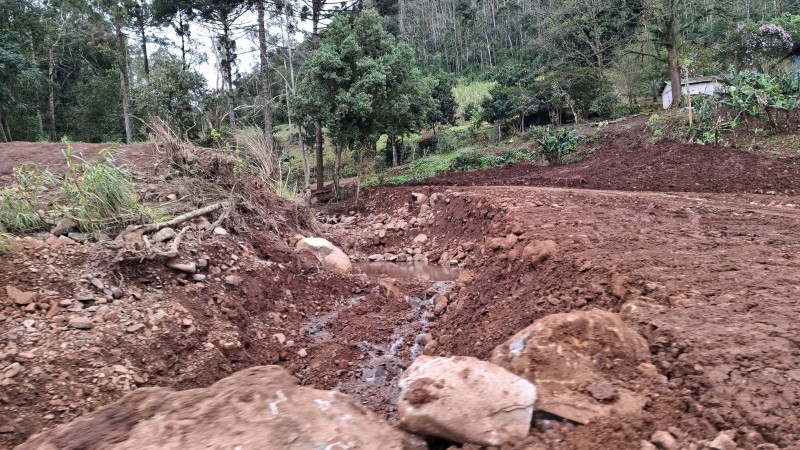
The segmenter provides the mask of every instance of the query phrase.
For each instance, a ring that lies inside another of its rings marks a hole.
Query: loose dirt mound
[[[65,158],[62,150],[66,148],[65,144],[57,143],[10,142],[12,143],[0,143],[0,185],[9,183],[14,168],[24,163],[37,163],[55,172],[60,172],[65,166]],[[154,148],[148,145],[89,144],[77,143],[72,145],[74,154],[87,161],[95,161],[99,159],[98,151],[108,148],[116,148],[119,152],[118,161],[124,165],[136,166],[142,169],[154,169],[159,158]]]
[[[601,135],[598,141],[587,145],[599,148],[595,153],[576,163],[553,167],[546,167],[529,164],[518,164],[479,172],[448,172],[418,183],[420,185],[448,185],[469,186],[492,185],[516,185],[570,187],[634,191],[657,191],[743,193],[771,193],[800,194],[800,158],[770,158],[758,156],[735,149],[684,144],[666,139],[652,139],[644,118],[635,118],[615,125]]]

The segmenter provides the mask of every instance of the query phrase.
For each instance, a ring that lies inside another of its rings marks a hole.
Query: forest
[[[450,128],[494,124],[499,139],[506,130],[524,132],[527,126],[604,120],[656,109],[666,85],[673,91],[672,107],[681,107],[681,84],[691,76],[727,77],[778,95],[767,102],[795,110],[800,60],[800,4],[798,0],[366,0],[336,2],[328,0],[122,0],[0,0],[0,141],[138,142],[148,140],[154,122],[199,145],[220,146],[237,140],[235,131],[255,127],[263,131],[267,145],[283,160],[302,159],[304,185],[341,177],[342,158],[348,157],[354,172],[397,165],[417,155],[421,132],[437,134],[439,147],[452,147]],[[214,67],[204,74],[199,67]]]

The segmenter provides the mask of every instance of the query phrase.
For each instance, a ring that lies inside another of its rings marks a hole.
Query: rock
[[[165,227],[160,230],[151,236],[150,240],[154,242],[162,242],[173,239],[177,234],[174,229],[169,227]]]
[[[167,263],[167,267],[180,271],[192,274],[196,272],[197,268],[195,263],[193,262],[186,263],[178,261],[171,261]]]
[[[522,258],[535,266],[544,262],[552,256],[557,251],[557,246],[555,242],[551,240],[547,240],[543,241],[535,241],[528,244],[522,251]]]
[[[612,384],[606,383],[596,383],[592,383],[586,387],[587,392],[591,394],[593,398],[601,402],[611,402],[617,398],[616,391]]]
[[[67,238],[68,238],[76,243],[81,243],[85,241],[86,241],[85,235],[82,233],[75,232],[71,232],[67,234]]]
[[[735,431],[721,431],[717,436],[709,445],[710,448],[716,450],[736,450],[737,446],[733,438],[735,435]]]
[[[201,282],[206,280],[206,275],[202,274],[196,274],[192,275],[192,280],[197,282]]]
[[[433,299],[434,303],[434,309],[433,311],[436,316],[442,313],[447,306],[449,301],[445,295],[441,294],[436,294]]]
[[[213,229],[213,234],[221,236],[225,236],[228,235],[228,231],[225,229],[221,227],[217,227]]]
[[[470,357],[454,357],[450,358],[419,356],[401,377],[399,383],[401,391],[398,403],[398,419],[400,427],[417,434],[443,438],[454,442],[496,446],[512,440],[524,438],[529,432],[537,391],[534,385],[496,365]]]
[[[103,320],[106,322],[115,322],[119,320],[119,318],[118,313],[114,311],[111,311],[103,315]]]
[[[424,194],[420,193],[412,193],[411,195],[413,200],[415,204],[420,205],[422,205],[428,202],[428,196]]]
[[[81,316],[77,316],[71,318],[68,323],[68,326],[72,328],[85,330],[93,328],[94,326],[93,322],[89,318]]]
[[[649,358],[649,349],[646,341],[636,331],[629,327],[615,314],[597,309],[549,315],[536,321],[494,349],[490,361],[516,374],[534,382],[539,390],[537,409],[583,424],[602,417],[621,416],[639,413],[646,403],[646,397],[622,388],[602,387],[614,381],[614,373],[634,373],[638,365]],[[589,391],[582,388],[593,383],[596,387]],[[608,397],[613,392],[615,396],[612,402]]]
[[[64,442],[75,448],[101,448],[111,450],[157,448],[189,449],[200,448],[253,449],[366,449],[379,447],[383,450],[417,450],[419,442],[410,439],[348,396],[337,391],[325,391],[299,386],[297,381],[279,366],[261,366],[240,371],[206,388],[177,391],[167,388],[140,388],[97,411],[33,436],[20,446],[19,450],[52,450],[64,448]]]
[[[394,279],[382,277],[378,281],[379,289],[379,293],[384,297],[390,300],[401,300],[405,298],[404,292],[396,285],[396,281]]]
[[[305,348],[301,348],[297,353],[300,357],[304,358],[308,356],[308,353],[306,349]]]
[[[425,234],[419,234],[413,239],[412,243],[417,245],[420,244],[427,242],[428,238],[429,237]]]
[[[666,450],[678,450],[678,444],[675,438],[672,434],[667,431],[663,430],[656,431],[651,437],[650,441],[655,444],[660,448]]]
[[[144,324],[138,323],[126,327],[126,331],[129,333],[134,333],[144,328]]]
[[[237,275],[229,275],[224,278],[225,283],[231,285],[236,286],[240,285],[243,281],[242,277]]]
[[[37,296],[37,292],[28,292],[22,291],[11,285],[6,285],[6,293],[9,299],[12,302],[17,305],[22,306],[28,305],[35,302]]]
[[[277,333],[272,336],[277,340],[279,344],[284,344],[286,341],[287,340],[285,335],[282,333]]]
[[[384,259],[384,255],[382,254],[373,254],[368,256],[368,260],[371,261],[383,261]]]
[[[79,292],[74,294],[74,299],[81,302],[86,302],[93,301],[95,300],[95,296],[93,293],[89,292]],[[69,304],[65,305],[63,306],[68,306]]]
[[[69,233],[77,230],[79,224],[74,219],[70,218],[64,218],[57,223],[55,227],[51,230],[51,234],[55,236],[60,236],[69,234]]]
[[[97,278],[91,276],[88,280],[94,287],[100,290],[104,290],[105,289],[105,285],[102,281]]]
[[[8,366],[3,369],[3,375],[7,378],[12,378],[18,375],[23,369],[22,365],[18,362],[14,362]]]
[[[657,450],[657,447],[652,443],[648,441],[644,440],[643,439],[640,443],[640,450]]]
[[[326,269],[342,272],[349,272],[352,266],[350,259],[343,251],[324,238],[318,238],[308,237],[298,241],[295,248],[301,251],[307,251],[314,255],[323,265]]]

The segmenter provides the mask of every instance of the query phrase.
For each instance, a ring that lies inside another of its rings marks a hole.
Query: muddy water
[[[361,262],[357,262],[353,265],[371,278],[373,278],[383,275],[396,279],[427,281],[448,281],[457,279],[459,274],[459,270],[455,268],[436,265],[418,262],[410,263],[376,262],[365,261]]]

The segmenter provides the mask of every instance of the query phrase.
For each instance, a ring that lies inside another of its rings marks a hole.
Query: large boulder
[[[645,398],[620,386],[620,378],[636,372],[636,367],[650,358],[646,340],[634,330],[625,324],[618,315],[598,309],[547,315],[494,348],[490,361],[536,384],[540,394],[535,408],[583,424],[600,417],[621,416],[638,413],[646,404]]]
[[[314,255],[327,269],[342,272],[346,272],[350,271],[352,264],[349,257],[340,249],[327,240],[323,238],[306,237],[298,241],[295,249],[308,251]]]
[[[299,386],[297,380],[279,366],[260,366],[241,371],[206,388],[178,391],[166,388],[142,388],[95,412],[34,436],[20,446],[19,450],[52,450],[65,448],[130,450],[153,449],[198,449],[202,448],[235,449],[313,449],[336,448],[363,449],[404,449],[419,448],[406,434],[392,427],[345,394]]]
[[[530,427],[537,391],[534,385],[496,365],[470,357],[437,357],[419,356],[399,380],[401,391],[398,404],[398,420],[401,427],[417,434],[440,437],[455,442],[495,446],[527,436]]]

